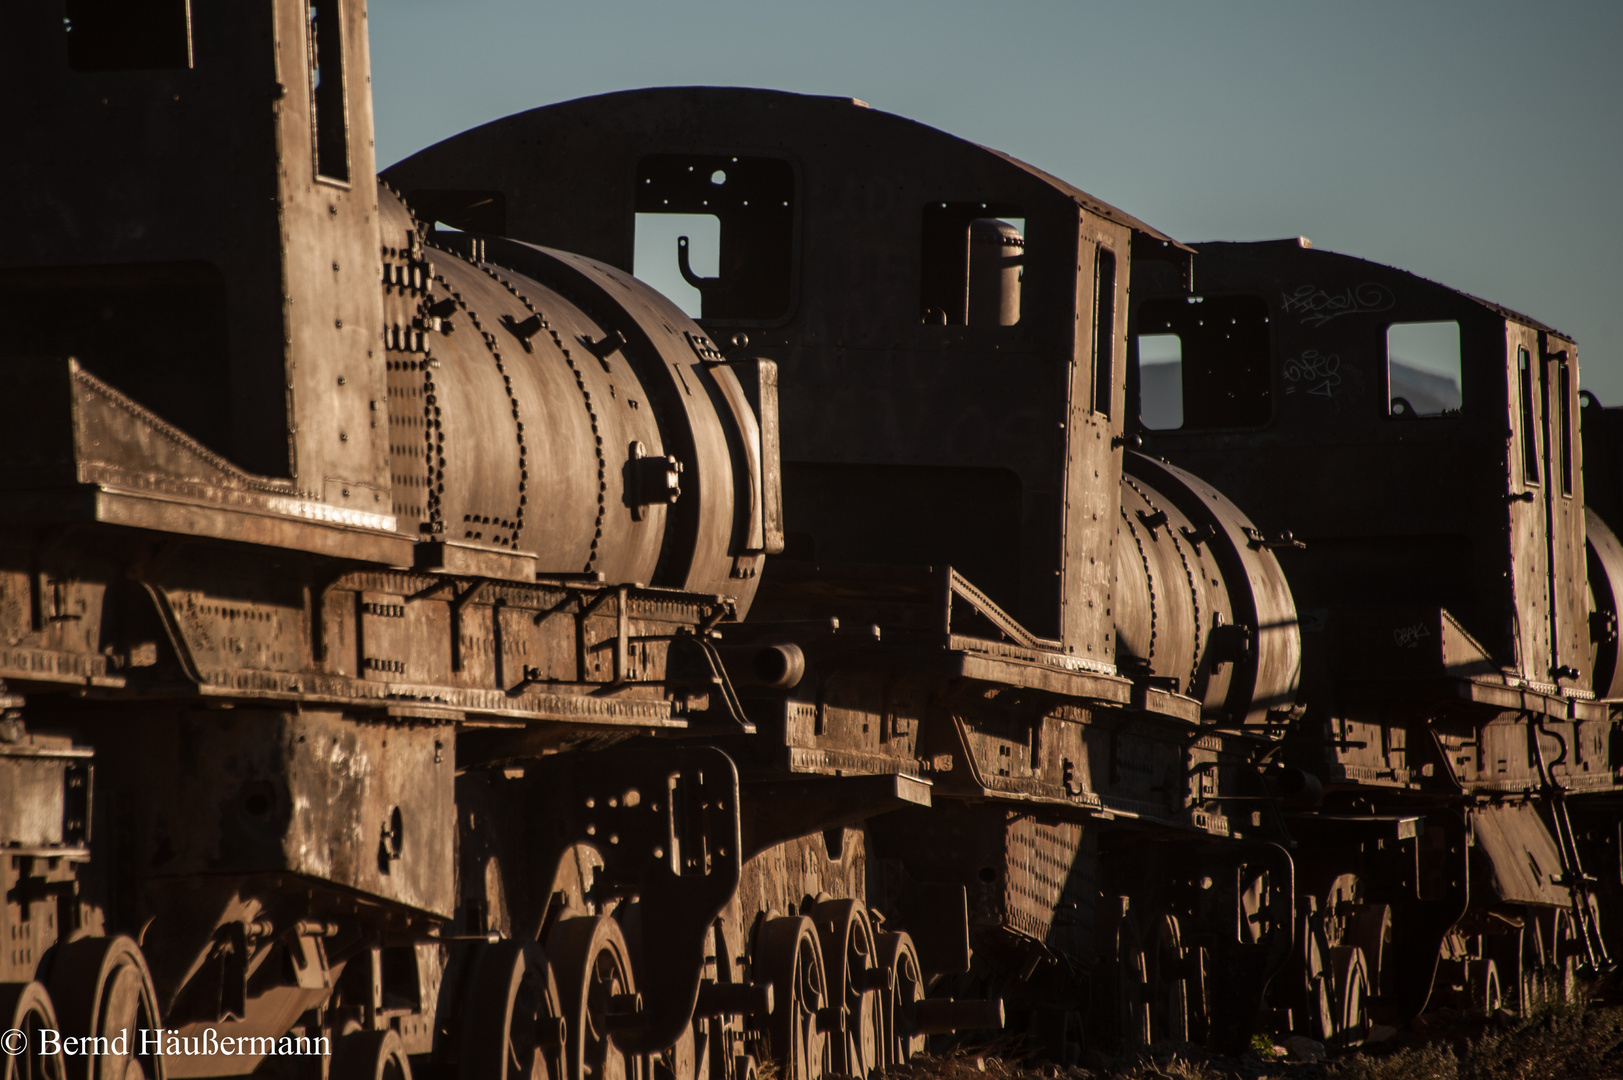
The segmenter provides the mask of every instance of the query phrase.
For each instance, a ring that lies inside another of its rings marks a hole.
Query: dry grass
[[[1623,1006],[1598,1006],[1582,994],[1573,1001],[1548,1003],[1527,1021],[1464,1033],[1445,1022],[1422,1044],[1395,1047],[1390,1052],[1358,1054],[1332,1064],[1329,1075],[1334,1080],[1596,1080],[1623,1080]]]
[[[1084,1065],[1063,1067],[1023,1060],[1014,1045],[935,1056],[924,1055],[888,1075],[896,1080],[1595,1080],[1623,1080],[1623,1007],[1601,1005],[1581,996],[1573,1002],[1549,1004],[1527,1021],[1490,1023],[1444,1012],[1432,1015],[1424,1031],[1406,1033],[1384,1044],[1315,1064],[1278,1057],[1266,1047],[1235,1057],[1225,1057],[1188,1044],[1159,1044],[1136,1056],[1112,1058],[1090,1053]]]
[[[892,1071],[886,1076],[897,1080],[1231,1080],[1236,1076],[1255,1077],[1255,1072],[1235,1073],[1230,1060],[1215,1056],[1201,1048],[1186,1044],[1159,1044],[1143,1054],[1116,1060],[1095,1056],[1089,1067],[1020,1062],[988,1053],[960,1052],[943,1056],[921,1055],[904,1067]]]

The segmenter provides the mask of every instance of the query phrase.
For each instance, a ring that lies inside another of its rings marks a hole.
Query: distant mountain
[[[1181,382],[1182,362],[1140,364],[1141,419],[1145,427],[1151,430],[1167,430],[1179,428],[1183,422],[1183,396]]]
[[[1393,398],[1401,397],[1407,400],[1419,416],[1437,415],[1447,410],[1458,410],[1461,405],[1461,391],[1458,383],[1454,378],[1424,371],[1394,359],[1389,364],[1391,389],[1390,393]]]

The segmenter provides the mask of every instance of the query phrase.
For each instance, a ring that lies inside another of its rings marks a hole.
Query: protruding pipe
[[[818,1032],[824,1034],[843,1032],[847,1029],[849,1008],[843,1004],[821,1008],[816,1011],[816,1024]]]
[[[537,1045],[548,1048],[562,1047],[567,1041],[567,1019],[561,1016],[538,1016],[535,1021],[534,1031]]]
[[[892,968],[880,966],[866,969],[853,973],[851,981],[857,990],[892,990],[894,972]]]
[[[1013,224],[993,218],[981,218],[971,222],[969,232],[968,321],[971,326],[1011,326],[1019,321],[1021,301],[1021,272],[1024,248],[1023,239]]]
[[[1280,765],[1277,769],[1270,769],[1266,775],[1273,783],[1285,806],[1291,808],[1310,808],[1319,806],[1323,800],[1323,785],[1316,776],[1298,768]]]
[[[795,644],[775,644],[771,645],[721,645],[718,650],[735,685],[762,687],[772,689],[788,689],[798,684],[805,672],[805,659],[802,650]]]
[[[964,1030],[999,1030],[1004,1027],[1005,1019],[1002,999],[923,999],[914,1004],[915,1030],[918,1035],[943,1034]]]
[[[611,1033],[629,1031],[643,1026],[646,1021],[644,1000],[640,993],[617,994],[609,999],[605,1025]]]

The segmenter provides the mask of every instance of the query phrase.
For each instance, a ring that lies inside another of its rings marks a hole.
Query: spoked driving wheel
[[[1503,994],[1500,974],[1496,960],[1492,956],[1466,962],[1467,990],[1472,1010],[1477,1014],[1492,1017],[1503,1004]]]
[[[1578,985],[1578,974],[1583,957],[1583,944],[1576,921],[1571,911],[1559,909],[1554,915],[1549,962],[1551,967],[1550,980],[1552,993],[1558,993],[1563,1001],[1572,1001]]]
[[[475,962],[462,1037],[460,1077],[464,1080],[568,1080],[562,1066],[567,1029],[553,975],[541,946],[536,942],[502,941],[482,948]]]
[[[44,1054],[40,1032],[60,1030],[50,997],[45,987],[37,982],[0,984],[0,1021],[6,1021],[6,1032],[0,1039],[0,1050],[4,1051],[0,1075],[5,1080],[64,1080],[64,1063],[60,1052]]]
[[[822,951],[816,926],[808,917],[780,917],[766,920],[761,926],[755,949],[755,967],[774,985],[774,1006],[768,1021],[772,1055],[778,1061],[784,1080],[818,1080],[829,1071],[829,1040],[825,1033],[825,1010],[829,1002]]]
[[[1338,1018],[1335,999],[1334,975],[1330,948],[1325,939],[1323,921],[1316,910],[1304,911],[1298,921],[1304,1014],[1300,1021],[1313,1038],[1327,1042],[1335,1038]]]
[[[1534,911],[1528,909],[1524,917],[1522,929],[1517,933],[1515,980],[1517,1013],[1524,1019],[1530,1018],[1547,996],[1544,978],[1545,946],[1538,919]]]
[[[124,1052],[82,1059],[89,1068],[72,1070],[85,1080],[162,1080],[166,1073],[162,1054],[141,1039],[141,1032],[162,1029],[152,979],[139,947],[130,937],[121,936],[82,939],[60,945],[50,963],[50,992],[64,1035],[107,1037],[111,1046],[124,1048]],[[112,1042],[122,1033],[127,1038]]]
[[[1189,991],[1187,970],[1189,953],[1182,942],[1179,922],[1175,916],[1167,914],[1156,922],[1156,938],[1145,954],[1152,1037],[1156,1041],[1164,1040],[1187,1041],[1189,1037]]]
[[[883,991],[881,1067],[887,1069],[905,1063],[925,1046],[925,1036],[919,1032],[915,1011],[916,1003],[925,997],[925,987],[916,949],[909,934],[902,932],[880,932],[875,935],[877,965],[886,975],[886,986]]]
[[[1337,1048],[1346,1049],[1362,1045],[1368,1036],[1370,985],[1364,953],[1359,946],[1333,946],[1328,951],[1335,1020],[1334,1031],[1326,1036]]]
[[[1136,918],[1131,910],[1126,897],[1121,897],[1121,913],[1116,930],[1117,1010],[1120,1043],[1124,1049],[1147,1047],[1152,1040],[1149,974],[1145,951]]]
[[[848,898],[819,903],[813,911],[823,951],[824,969],[827,976],[833,1032],[829,1066],[838,1074],[864,1080],[881,1066],[880,1054],[884,1035],[880,991],[885,988],[886,972],[876,964],[876,951],[871,924],[861,902]]]
[[[632,1029],[640,1023],[641,1000],[636,991],[627,945],[618,923],[605,915],[562,920],[548,938],[548,950],[556,974],[558,999],[567,1026],[562,1080],[643,1080],[642,1058],[628,1053],[615,1043],[615,1033]]]

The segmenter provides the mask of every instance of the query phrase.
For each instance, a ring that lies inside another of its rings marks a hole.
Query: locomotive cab
[[[698,86],[619,93],[530,110],[459,135],[392,166],[386,174],[421,214],[453,226],[576,251],[622,270],[649,273],[648,235],[664,237],[652,255],[694,287],[693,313],[718,342],[745,333],[749,351],[779,363],[786,553],[766,569],[761,602],[779,618],[800,617],[829,588],[890,595],[883,621],[931,625],[936,576],[949,565],[1025,633],[1097,672],[1111,671],[1115,655],[1109,602],[1112,528],[1121,463],[1122,323],[1128,261],[1151,246],[1177,281],[1186,273],[1188,252],[1142,223],[1019,161],[849,99]]]
[[[1579,431],[1578,354],[1571,338],[1516,312],[1390,267],[1323,251],[1300,240],[1198,244],[1194,289],[1135,288],[1129,326],[1130,409],[1147,450],[1210,481],[1247,510],[1278,553],[1302,617],[1304,715],[1286,736],[1282,756],[1324,782],[1327,814],[1292,818],[1302,883],[1351,927],[1371,918],[1391,919],[1390,950],[1367,938],[1368,987],[1383,1012],[1406,1015],[1423,1005],[1433,983],[1459,982],[1523,968],[1515,949],[1538,933],[1576,961],[1601,971],[1609,962],[1584,861],[1607,849],[1603,803],[1568,812],[1567,795],[1608,791],[1615,749],[1607,707],[1618,673],[1615,625],[1618,542],[1599,514],[1586,510]],[[1409,821],[1413,842],[1456,868],[1425,883],[1390,874],[1379,858],[1381,822]],[[1440,962],[1423,923],[1445,909],[1469,921],[1487,911],[1547,930],[1451,934],[1451,959]],[[1372,815],[1339,833],[1336,814]],[[1596,443],[1605,440],[1599,408],[1590,407]],[[1342,933],[1326,914],[1326,935]]]
[[[1548,694],[1582,699],[1610,693],[1616,655],[1594,655],[1582,581],[1586,575],[1586,527],[1578,422],[1577,346],[1558,331],[1499,306],[1396,269],[1288,241],[1199,244],[1195,290],[1134,289],[1129,342],[1130,407],[1147,448],[1208,480],[1243,505],[1269,537],[1292,536],[1280,550],[1308,633],[1322,632],[1332,611],[1350,635],[1408,634],[1414,641],[1452,639],[1451,674],[1491,670],[1490,678]]]

